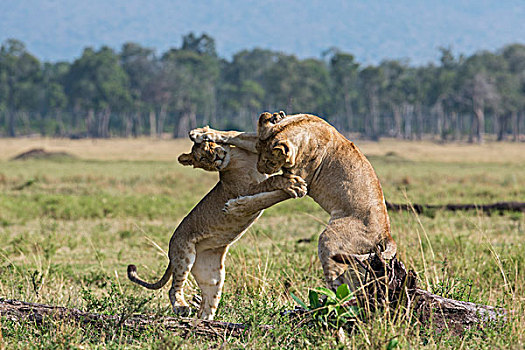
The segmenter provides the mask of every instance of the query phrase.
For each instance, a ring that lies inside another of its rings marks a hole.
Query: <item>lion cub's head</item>
[[[272,174],[277,172],[282,168],[290,168],[295,165],[296,147],[290,141],[286,135],[280,133],[279,123],[287,117],[283,111],[272,114],[266,112],[260,115],[258,123],[258,135],[259,139],[256,146],[259,155],[258,157],[257,168],[260,173]]]
[[[205,141],[201,143],[194,143],[191,153],[181,154],[178,158],[179,163],[186,166],[192,166],[195,168],[200,168],[209,171],[221,171],[228,166],[230,159],[230,147],[227,145],[220,145],[210,141]]]

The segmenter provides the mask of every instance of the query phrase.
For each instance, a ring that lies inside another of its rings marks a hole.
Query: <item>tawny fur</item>
[[[326,228],[319,237],[318,252],[327,285],[333,289],[349,278],[355,282],[356,276],[344,278],[343,274],[349,267],[339,257],[354,257],[362,261],[371,254],[380,253],[384,259],[392,258],[396,252],[396,245],[391,236],[389,220],[381,186],[376,174],[368,160],[352,142],[348,140],[333,127],[319,117],[306,114],[286,116],[282,113],[264,113],[259,117],[258,133],[221,132],[208,128],[195,129],[189,134],[194,141],[211,140],[256,150],[259,154],[257,165],[258,170],[263,173],[272,174],[282,170],[283,174],[278,176],[299,176],[307,182],[309,195],[331,216]]]
[[[230,245],[235,242],[260,215],[265,208],[292,197],[300,197],[306,195],[306,184],[299,177],[291,176],[267,181],[267,176],[258,172],[256,168],[257,155],[243,149],[226,145],[219,145],[212,142],[203,142],[193,146],[191,153],[179,156],[179,163],[210,171],[219,171],[219,182],[195,207],[183,220],[174,232],[169,244],[169,264],[163,276],[155,283],[148,283],[138,278],[135,265],[128,265],[128,276],[131,281],[150,289],[159,289],[172,278],[172,285],[168,295],[174,310],[178,314],[188,314],[189,308],[183,293],[183,286],[190,270],[202,292],[202,299],[197,318],[210,320],[214,317],[220,298],[225,276],[224,259]],[[225,205],[237,197],[244,204],[241,208]],[[252,192],[259,194],[255,196],[239,197]],[[231,208],[236,209],[234,214],[227,213]]]

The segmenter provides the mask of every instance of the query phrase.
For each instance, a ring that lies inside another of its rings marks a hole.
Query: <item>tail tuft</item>
[[[127,266],[127,273],[128,277],[130,280],[134,280],[137,276],[137,267],[135,265],[131,264]]]
[[[127,276],[131,281],[149,289],[159,289],[165,285],[171,277],[172,272],[173,268],[171,263],[169,263],[164,274],[159,281],[153,283],[149,283],[139,278],[137,272],[137,267],[132,264],[128,265],[127,270]]]

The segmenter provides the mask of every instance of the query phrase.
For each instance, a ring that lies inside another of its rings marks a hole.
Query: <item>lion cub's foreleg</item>
[[[191,272],[198,284],[202,294],[202,299],[197,317],[206,320],[213,320],[215,314],[219,303],[224,282],[225,274],[224,261],[228,246],[215,249],[209,249],[197,252],[197,256]]]
[[[228,214],[236,216],[241,216],[250,215],[270,207],[285,200],[290,198],[289,194],[281,190],[276,190],[278,191],[264,192],[253,195],[241,196],[237,198],[229,200],[224,206],[223,211]]]
[[[186,244],[180,244],[170,247],[169,257],[174,267],[172,276],[172,285],[169,291],[169,298],[173,308],[173,311],[177,314],[187,316],[190,309],[184,297],[183,288],[188,275],[194,264],[196,256],[195,245],[187,241]]]
[[[233,145],[251,152],[253,153],[257,153],[256,146],[255,148],[258,138],[257,133],[242,132],[234,131],[221,131],[209,128],[207,125],[206,127],[193,129],[189,132],[189,136],[192,141],[196,143],[201,143],[204,141],[212,141],[218,143],[223,143]]]
[[[256,185],[247,193],[244,195],[252,195],[259,194],[265,192],[270,192],[278,190],[281,190],[287,193],[289,197],[294,198],[300,198],[304,197],[307,193],[308,189],[307,184],[304,179],[299,176],[291,174],[281,174],[279,175],[274,175],[261,182]]]
[[[254,186],[251,191],[242,196],[229,200],[225,205],[223,209],[225,213],[237,216],[249,215],[265,209],[289,198],[299,198],[305,196],[307,192],[307,184],[303,179],[295,175],[275,175],[260,183]]]

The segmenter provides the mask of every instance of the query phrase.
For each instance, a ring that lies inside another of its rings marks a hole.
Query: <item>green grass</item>
[[[525,344],[525,274],[524,214],[506,213],[487,215],[475,212],[430,212],[418,217],[411,213],[391,213],[392,231],[399,248],[399,255],[408,267],[418,271],[421,286],[456,298],[505,307],[513,311],[508,324],[469,331],[462,337],[434,333],[411,319],[385,319],[382,314],[374,315],[347,333],[345,341],[338,340],[336,329],[325,329],[305,319],[296,320],[280,316],[279,311],[295,307],[290,292],[305,299],[310,288],[323,286],[321,267],[317,257],[317,238],[329,217],[310,198],[287,201],[269,209],[231,249],[226,262],[227,275],[223,295],[216,319],[253,325],[270,324],[276,327],[273,331],[252,330],[239,338],[227,337],[209,338],[171,333],[159,328],[135,332],[110,325],[103,329],[83,329],[69,322],[23,323],[0,319],[6,348],[204,348],[224,346],[230,348],[334,348],[345,346],[359,348],[384,348],[395,339],[399,348],[522,348]],[[138,310],[146,313],[171,315],[166,289],[149,291],[128,282],[125,274],[128,263],[136,263],[141,275],[152,281],[163,272],[167,261],[164,252],[174,228],[217,180],[217,175],[180,166],[173,161],[152,161],[86,160],[78,159],[0,161],[0,298],[61,305],[95,312],[118,313],[124,308],[143,305]],[[446,162],[433,159],[416,161],[390,155],[375,155],[370,158],[382,182],[386,199],[395,202],[432,203],[488,203],[496,201],[525,200],[525,164],[519,161],[502,164],[497,162]],[[191,279],[185,289],[189,298],[198,292],[195,282]]]

